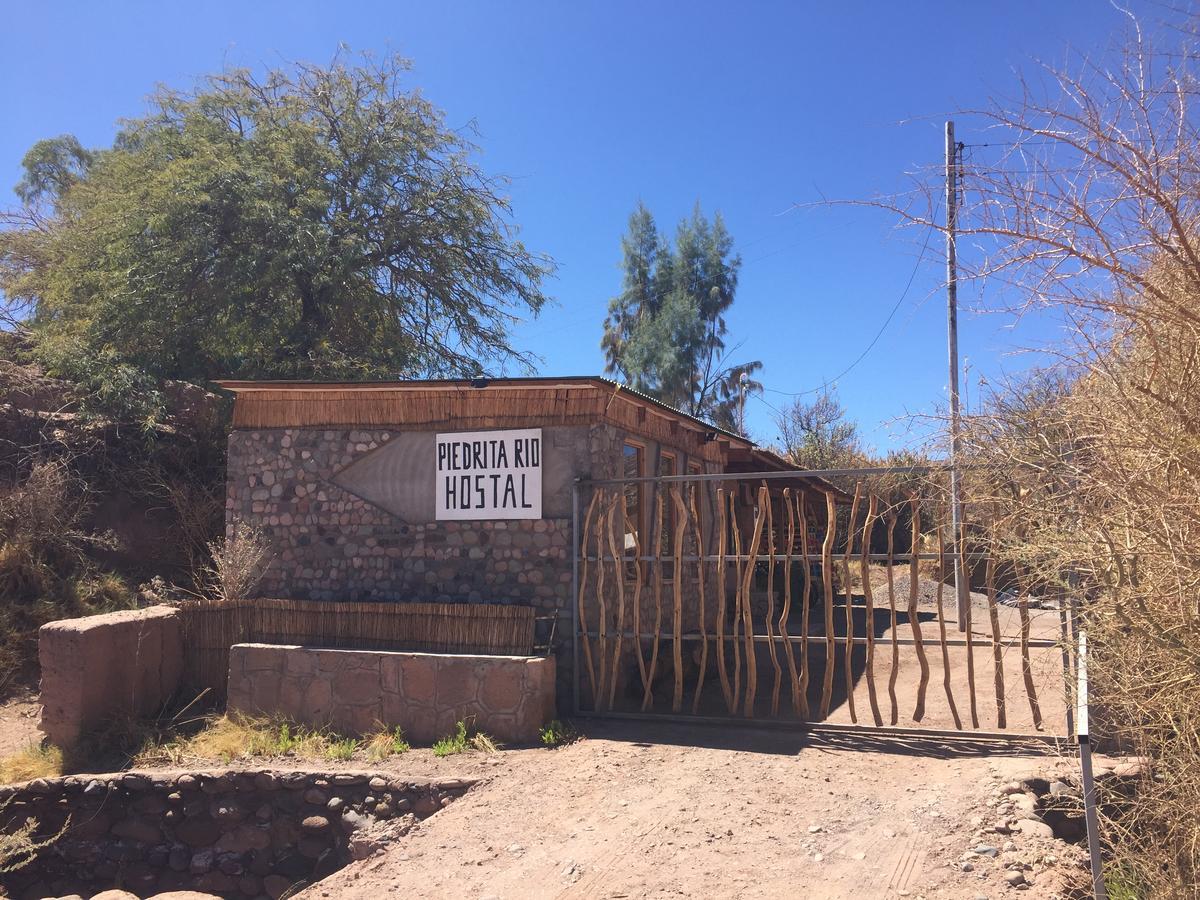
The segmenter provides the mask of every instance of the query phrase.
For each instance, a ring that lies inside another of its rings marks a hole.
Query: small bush
[[[205,571],[206,579],[215,595],[224,600],[237,600],[250,598],[272,561],[272,548],[269,540],[260,529],[240,523],[235,523],[225,540],[210,542],[208,546],[212,561]]]
[[[377,731],[366,739],[365,744],[368,757],[376,762],[394,755],[398,755],[408,752],[411,748],[400,727],[389,730],[380,725]]]
[[[361,746],[361,742],[353,738],[345,737],[330,736],[324,753],[325,759],[343,761],[351,759]]]
[[[577,731],[573,724],[556,719],[544,726],[540,732],[540,738],[543,745],[550,747],[564,746],[577,740],[579,736]]]
[[[432,748],[435,756],[442,757],[461,753],[471,749],[486,753],[497,753],[501,746],[490,736],[481,732],[469,733],[466,721],[460,721],[456,723],[454,733],[434,743]]]
[[[459,721],[453,734],[434,743],[432,749],[435,756],[443,757],[465,752],[468,748],[467,728],[465,722]]]
[[[0,874],[16,871],[33,861],[39,851],[57,841],[66,830],[69,824],[69,818],[57,834],[39,841],[34,836],[40,825],[36,819],[28,818],[22,826],[9,833],[0,833]],[[11,803],[11,799],[0,802],[0,814],[4,811]]]
[[[49,745],[32,744],[24,749],[0,760],[0,784],[18,783],[40,778],[56,777],[64,773],[63,753],[59,748]]]
[[[291,757],[308,760],[349,759],[363,746],[361,742],[326,729],[315,729],[281,719],[259,718],[231,714],[215,718],[198,734],[182,743],[178,754],[184,758],[196,757],[230,762],[237,759]]]

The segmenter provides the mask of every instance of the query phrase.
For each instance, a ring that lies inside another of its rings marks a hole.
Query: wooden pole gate
[[[907,489],[880,489],[890,470],[863,470],[852,495],[823,480],[776,472],[576,482],[573,499],[574,571],[573,614],[574,698],[576,714],[684,717],[707,721],[758,721],[987,738],[1071,740],[1071,621],[1055,596],[997,558],[988,524],[965,521],[956,540],[949,532],[949,492],[933,480],[911,481],[915,468],[893,471]],[[973,588],[969,621],[961,622],[952,586],[958,547]]]

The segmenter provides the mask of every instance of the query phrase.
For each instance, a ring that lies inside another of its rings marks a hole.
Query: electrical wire
[[[763,389],[772,393],[792,397],[799,397],[821,392],[827,390],[831,384],[835,383],[855,368],[870,353],[894,318],[907,296],[926,254],[930,239],[936,228],[932,223],[928,229],[922,247],[912,271],[903,290],[882,324],[870,342],[854,361],[835,377],[827,380],[820,387],[798,392],[789,392],[768,388]]]

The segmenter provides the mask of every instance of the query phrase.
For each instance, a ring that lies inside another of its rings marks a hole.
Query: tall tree
[[[409,63],[394,55],[379,62],[337,60],[328,67],[300,64],[257,76],[240,68],[205,78],[190,93],[161,89],[152,97],[149,116],[125,122],[111,148],[88,152],[69,136],[39,143],[30,151],[18,193],[25,205],[7,215],[0,236],[0,291],[19,310],[45,357],[110,358],[167,377],[360,377],[480,374],[493,367],[530,362],[509,343],[509,326],[522,312],[536,314],[546,300],[541,284],[551,265],[516,239],[503,182],[484,174],[472,160],[474,148],[431,104],[405,85]]]
[[[799,397],[776,418],[785,455],[794,463],[804,469],[826,469],[845,468],[863,463],[864,457],[857,423],[848,419],[844,408],[833,390],[824,390],[811,402]]]
[[[651,213],[640,203],[630,218],[628,232],[622,240],[624,277],[622,293],[610,301],[601,344],[606,356],[607,371],[632,386],[684,411],[730,429],[745,430],[738,408],[743,378],[748,393],[762,388],[751,376],[763,367],[759,361],[731,364],[725,342],[727,331],[725,315],[735,299],[740,261],[719,211],[710,223],[697,204],[691,216],[679,222],[673,244],[661,236]]]

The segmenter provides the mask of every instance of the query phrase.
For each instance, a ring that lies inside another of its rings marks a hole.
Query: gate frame
[[[595,479],[575,478],[572,483],[572,589],[571,594],[572,710],[574,717],[700,724],[738,724],[775,729],[829,734],[948,740],[964,743],[1002,742],[1008,744],[1034,743],[1058,750],[1081,742],[1074,726],[1075,711],[1070,689],[1078,680],[1077,663],[1072,654],[1074,640],[1070,632],[1078,630],[1074,615],[1068,615],[1064,606],[1060,614],[1064,629],[1062,641],[1034,639],[1027,644],[1032,649],[1049,649],[1061,645],[1063,656],[1063,684],[1066,730],[1062,735],[1034,732],[934,729],[915,726],[885,726],[723,716],[705,716],[668,713],[620,712],[582,709],[580,699],[581,668],[580,663],[579,579],[581,552],[580,494],[583,489],[651,483],[658,485],[718,482],[764,481],[803,478],[823,480],[830,477],[949,474],[956,468],[947,463],[938,465],[890,466],[831,469],[688,474]],[[892,558],[904,561],[942,559],[958,564],[960,535],[952,535],[952,550],[943,553],[895,553]],[[989,553],[967,553],[961,557],[964,561],[989,559]],[[882,554],[867,554],[872,559]]]

